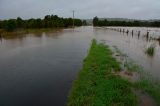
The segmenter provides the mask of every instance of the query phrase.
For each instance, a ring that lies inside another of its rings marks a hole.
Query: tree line
[[[5,29],[7,31],[12,31],[16,29],[23,28],[23,29],[32,28],[54,28],[65,27],[69,27],[73,25],[73,19],[71,18],[63,18],[59,17],[56,15],[46,15],[43,19],[37,18],[39,19],[33,19],[35,18],[24,20],[22,18],[18,17],[17,19],[1,20],[0,23],[0,29]],[[77,26],[82,26],[83,23],[82,22],[80,19],[74,19],[74,25]]]
[[[101,20],[100,20],[97,16],[93,18],[93,25],[96,26],[124,26],[135,27],[133,26],[138,27],[160,27],[160,21],[155,21],[151,22],[147,21],[137,21],[139,20],[131,21],[108,21],[107,19]]]

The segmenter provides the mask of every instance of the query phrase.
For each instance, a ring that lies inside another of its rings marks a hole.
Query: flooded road
[[[49,32],[36,33],[32,33],[15,36],[10,36],[4,37],[3,35],[0,39],[0,105],[7,106],[42,106],[46,105],[63,106],[66,104],[67,97],[72,83],[82,66],[83,60],[87,54],[90,44],[92,39],[95,38],[100,41],[105,41],[108,45],[113,46],[117,46],[122,52],[127,54],[131,58],[138,64],[144,67],[145,71],[151,73],[155,78],[160,79],[160,47],[159,42],[155,41],[151,41],[149,42],[144,39],[143,36],[138,37],[137,35],[125,34],[112,30],[104,28],[94,28],[90,26],[88,27],[81,27],[73,29],[56,30]],[[151,43],[155,43],[156,47],[156,51],[154,57],[148,57],[144,52],[145,47]]]

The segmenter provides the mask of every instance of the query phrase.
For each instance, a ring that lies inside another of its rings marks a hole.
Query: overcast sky
[[[123,18],[142,19],[160,19],[160,0],[0,0],[0,19],[6,19],[20,17],[27,19],[30,18],[41,18],[48,14],[56,14],[62,17],[71,17],[72,15],[72,10],[75,10],[75,14],[76,18],[80,18],[85,19],[92,18],[96,16],[103,18],[105,17],[110,18]]]

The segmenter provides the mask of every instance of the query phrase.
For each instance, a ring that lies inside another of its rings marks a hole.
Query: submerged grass
[[[139,73],[140,75],[140,79],[139,81],[134,83],[133,86],[133,88],[138,89],[140,89],[147,93],[154,99],[158,106],[160,106],[160,83],[159,81],[152,78],[152,75],[148,74],[150,73],[145,73],[143,69],[137,65],[131,62],[127,64],[127,69],[128,67],[131,71],[135,71]]]
[[[141,67],[134,62],[133,60],[128,57],[127,59],[126,57],[126,61],[125,64],[124,64],[128,71],[134,72],[138,72],[140,76],[140,80],[139,81],[132,84],[133,86],[133,88],[137,89],[141,89],[143,91],[147,93],[154,99],[158,106],[160,106],[160,82],[157,80],[153,79],[152,75],[149,73],[145,73],[145,72],[142,67]],[[123,57],[123,55],[120,50],[116,47],[115,48],[117,53],[121,54]]]
[[[154,56],[155,51],[155,47],[156,46],[152,45],[146,49],[145,53],[149,55],[150,56]]]
[[[148,79],[142,79],[141,81],[137,82],[134,84],[135,88],[141,89],[149,94],[156,102],[158,106],[160,106],[160,87],[159,82],[156,82],[156,83]]]
[[[133,92],[132,93],[131,88],[132,84],[126,80],[125,80],[118,76],[113,74],[112,72],[115,71],[119,71],[120,69],[120,64],[112,57],[112,53],[111,51],[106,45],[102,44],[97,44],[96,40],[92,40],[92,44],[88,55],[84,61],[83,67],[79,74],[78,78],[74,82],[68,101],[68,106],[136,106],[137,104],[137,99]]]

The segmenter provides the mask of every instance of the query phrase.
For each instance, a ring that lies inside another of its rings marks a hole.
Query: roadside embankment
[[[119,75],[115,74],[116,72],[120,71],[120,63],[115,60],[117,59],[113,58],[112,53],[108,46],[102,43],[101,44],[97,44],[96,40],[93,40],[92,43],[90,50],[87,57],[85,58],[82,70],[80,71],[78,76],[76,80],[75,80],[69,96],[68,102],[67,106],[136,106],[138,103],[136,94],[132,91],[132,83],[128,81],[129,80],[123,78]]]

